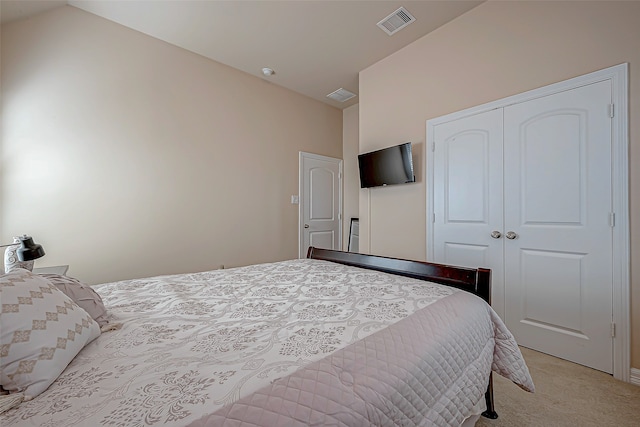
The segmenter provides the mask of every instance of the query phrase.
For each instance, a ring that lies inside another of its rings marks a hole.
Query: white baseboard
[[[631,367],[630,383],[640,386],[640,369],[632,368]]]

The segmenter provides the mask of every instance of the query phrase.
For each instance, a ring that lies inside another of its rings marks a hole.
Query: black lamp
[[[45,251],[40,244],[36,244],[30,236],[24,235],[18,238],[20,241],[20,246],[17,250],[16,253],[19,261],[29,261],[37,259],[42,257],[45,255]],[[4,247],[13,246],[18,243],[13,243],[6,245],[0,245],[0,247]]]

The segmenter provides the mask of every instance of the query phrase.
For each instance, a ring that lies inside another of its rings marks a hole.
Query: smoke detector
[[[261,69],[263,76],[267,77],[271,76],[275,74],[275,72],[273,69],[266,67],[265,67]]]
[[[341,88],[337,90],[327,95],[325,95],[329,98],[340,102],[344,102],[356,96],[357,95],[343,88]]]
[[[376,24],[390,36],[394,34],[404,28],[408,25],[412,23],[416,20],[404,7],[400,7],[400,8]]]

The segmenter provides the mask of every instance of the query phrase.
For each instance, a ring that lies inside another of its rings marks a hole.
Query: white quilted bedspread
[[[86,347],[74,360],[51,387],[41,395],[0,416],[0,425],[69,426],[277,426],[460,425],[485,392],[491,368],[532,392],[533,384],[515,341],[489,305],[471,294],[431,283],[314,260],[295,260],[226,270],[125,281],[94,287],[104,300],[113,322],[123,322],[122,329],[105,333]]]

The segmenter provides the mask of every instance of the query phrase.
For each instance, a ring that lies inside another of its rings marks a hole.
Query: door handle
[[[518,237],[517,233],[513,232],[514,231],[510,231],[506,233],[505,237],[508,239],[512,240],[517,238]]]
[[[304,228],[309,228],[310,226],[308,224],[304,224]]]
[[[499,239],[502,235],[499,231],[495,230],[491,232],[491,237],[495,239]]]

